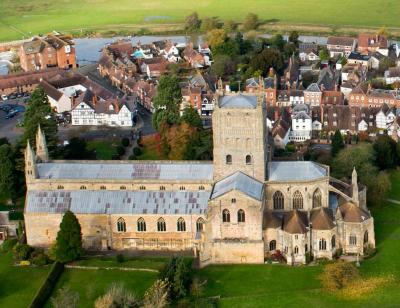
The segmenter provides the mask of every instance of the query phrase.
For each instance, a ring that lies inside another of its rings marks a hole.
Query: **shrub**
[[[168,304],[168,296],[169,284],[167,280],[163,280],[159,279],[154,282],[154,283],[146,292],[144,296],[143,305],[144,308],[150,308],[155,307],[162,308],[167,306]]]
[[[121,142],[122,146],[127,147],[128,147],[130,143],[129,138],[122,138],[122,141]]]
[[[136,160],[137,159],[135,155],[131,154],[133,155],[130,155],[128,159],[131,160]]]
[[[4,252],[8,252],[12,250],[15,245],[17,244],[18,240],[13,238],[14,239],[6,239],[1,246],[1,250]]]
[[[376,248],[374,248],[370,243],[366,248],[365,246],[364,253],[364,259],[367,259],[373,257],[376,253],[377,252]]]
[[[70,290],[69,287],[64,287],[60,289],[59,289],[57,293],[56,297],[52,297],[51,300],[52,306],[55,308],[74,308],[78,306],[79,296],[79,294]]]
[[[18,244],[13,247],[14,255],[15,260],[21,261],[22,260],[29,260],[30,257],[32,252],[34,249],[30,246],[26,244]]]
[[[142,152],[141,148],[138,147],[134,147],[133,150],[133,155],[136,157],[141,155],[142,153]]]
[[[118,146],[117,148],[117,152],[119,156],[121,156],[125,154],[125,148],[122,146]]]
[[[343,254],[342,249],[343,248],[340,248],[336,249],[336,250],[333,256],[334,259],[339,259],[339,257]]]
[[[116,260],[118,263],[122,263],[126,260],[125,259],[123,254],[117,254],[116,256]]]
[[[47,255],[41,250],[35,250],[31,255],[31,260],[32,264],[39,266],[43,266],[49,263],[49,259]]]
[[[123,307],[139,307],[139,302],[135,295],[131,293],[122,286],[114,283],[107,292],[107,293],[100,297],[95,301],[95,308]]]
[[[332,291],[340,290],[348,286],[353,281],[359,278],[359,272],[356,266],[352,263],[341,261],[333,263],[326,265],[322,274],[320,278],[325,289]]]
[[[306,262],[307,264],[311,262],[312,260],[313,262],[313,254],[312,256],[311,252],[307,252],[305,255],[306,259]]]

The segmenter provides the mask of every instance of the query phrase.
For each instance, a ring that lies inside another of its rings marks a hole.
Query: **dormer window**
[[[114,107],[111,103],[109,106],[109,111],[113,111],[114,109]]]

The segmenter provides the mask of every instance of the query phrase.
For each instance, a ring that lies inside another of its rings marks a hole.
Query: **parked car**
[[[4,101],[8,100],[8,96],[3,94],[2,96],[1,94],[1,99]]]
[[[19,110],[14,110],[14,109],[12,110],[7,114],[5,118],[8,119],[10,119],[17,115],[19,112]]]

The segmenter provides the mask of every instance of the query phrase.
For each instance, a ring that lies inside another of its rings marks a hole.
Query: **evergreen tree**
[[[390,137],[386,135],[380,135],[374,143],[373,147],[375,151],[376,155],[376,165],[382,170],[388,169],[394,167],[396,163],[396,142]]]
[[[82,238],[81,227],[75,215],[70,211],[66,211],[63,217],[62,221],[60,225],[60,229],[57,235],[56,242],[56,253],[55,251],[57,261],[64,262],[69,262],[75,260],[80,257],[83,253],[82,242]]]
[[[179,123],[179,107],[182,100],[182,96],[178,77],[176,76],[163,75],[159,80],[159,84],[157,90],[157,95],[154,99],[154,106],[156,110],[153,116],[153,126],[158,130],[163,122],[171,125]]]
[[[183,110],[183,114],[181,118],[182,121],[185,122],[191,126],[197,128],[202,128],[202,122],[200,117],[196,109],[195,109],[191,106],[188,107]]]
[[[35,145],[36,134],[39,124],[46,137],[46,140],[50,156],[55,153],[56,149],[57,141],[57,124],[55,119],[53,116],[50,104],[47,95],[41,87],[38,87],[31,95],[29,102],[28,102],[24,117],[24,136],[23,141],[26,146],[26,140],[30,141],[31,145]]]
[[[201,20],[200,20],[197,12],[193,12],[193,13],[186,17],[185,22],[185,30],[192,32],[199,30],[201,24]]]
[[[340,150],[344,148],[344,143],[342,135],[339,130],[336,130],[334,135],[332,139],[331,149],[331,153],[332,157],[335,157],[338,153]]]
[[[297,31],[292,31],[289,36],[289,42],[293,43],[297,48],[299,45],[299,35]]]
[[[0,193],[0,194],[8,197],[15,201],[17,192],[16,189],[16,177],[15,162],[13,158],[13,153],[11,148],[8,144],[4,144],[0,146]]]

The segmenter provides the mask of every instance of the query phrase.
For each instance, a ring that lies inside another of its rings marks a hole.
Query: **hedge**
[[[32,302],[29,307],[32,308],[40,308],[44,306],[51,295],[54,287],[56,284],[62,273],[64,269],[64,264],[59,262],[55,262],[52,266],[51,269],[47,278],[41,287],[36,294]]]

